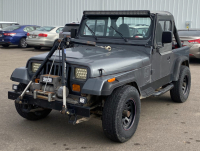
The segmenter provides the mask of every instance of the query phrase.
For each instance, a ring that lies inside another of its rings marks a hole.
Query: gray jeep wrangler
[[[151,96],[159,96],[170,91],[171,99],[175,102],[182,103],[186,101],[189,95],[191,84],[191,78],[189,66],[189,47],[182,47],[177,31],[173,15],[167,12],[134,11],[84,11],[81,23],[78,32],[72,29],[71,40],[67,41],[60,40],[60,42],[56,43],[50,52],[30,58],[25,67],[16,68],[11,76],[11,80],[20,83],[13,85],[13,91],[8,91],[8,98],[14,100],[16,109],[19,115],[29,120],[38,120],[46,117],[53,109],[69,116],[69,122],[75,124],[86,121],[92,117],[101,117],[103,130],[106,136],[113,141],[124,142],[130,139],[134,134],[137,128],[139,122],[141,106],[141,99]],[[172,47],[172,40],[173,36],[176,41],[177,45]]]

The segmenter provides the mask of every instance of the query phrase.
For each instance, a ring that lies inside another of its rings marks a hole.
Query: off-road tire
[[[24,106],[15,102],[15,106],[18,113],[18,114],[24,118],[25,118],[32,121],[39,120],[45,118],[47,115],[48,117],[48,115],[51,111],[51,109],[45,109],[42,111],[32,112],[28,112],[30,113],[24,112],[22,111],[23,107]]]
[[[9,47],[9,44],[2,44],[3,47]]]
[[[120,87],[114,90],[110,96],[106,99],[103,110],[102,123],[103,130],[106,136],[113,141],[120,142],[124,142],[130,139],[134,134],[137,128],[139,121],[140,116],[141,104],[139,94],[136,88],[128,85],[125,86],[121,87]],[[131,123],[129,128],[125,130],[124,127],[123,122],[122,124],[123,118],[122,114],[127,101],[128,100],[133,101],[135,105],[134,109],[136,109],[134,113],[135,113],[133,122]]]
[[[28,46],[28,44],[26,42],[26,38],[21,38],[18,46],[20,48],[27,48]]]
[[[174,86],[174,88],[170,90],[171,99],[175,102],[182,103],[186,101],[188,97],[190,92],[191,82],[191,76],[189,68],[186,66],[182,65],[181,67],[178,81],[173,82]],[[185,91],[184,88],[183,88],[185,84],[183,84],[184,81],[188,81],[184,83],[186,83],[185,89],[186,87]]]
[[[41,46],[36,46],[33,48],[37,50],[41,49]]]

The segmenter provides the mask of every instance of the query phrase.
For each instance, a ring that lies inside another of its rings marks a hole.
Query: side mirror
[[[162,34],[162,43],[171,43],[172,41],[172,32],[170,31],[164,31]]]
[[[71,29],[71,38],[75,38],[77,34],[77,29]]]

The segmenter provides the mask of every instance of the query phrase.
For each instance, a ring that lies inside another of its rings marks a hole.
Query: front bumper
[[[46,108],[52,109],[60,111],[62,110],[63,102],[59,101],[48,102],[47,100],[39,99],[35,99],[31,96],[30,95],[26,95],[23,97],[22,104],[24,103],[36,105],[41,107]],[[78,115],[86,117],[90,117],[90,109],[89,107],[79,106],[80,105],[67,104],[67,108],[71,111],[76,115]],[[19,97],[20,94],[16,92],[12,91],[8,91],[8,99],[15,100]]]

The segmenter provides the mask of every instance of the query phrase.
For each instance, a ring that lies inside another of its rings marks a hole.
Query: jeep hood
[[[130,48],[132,49],[114,48],[112,47],[111,51],[109,51],[105,49],[100,47],[88,46],[81,46],[77,47],[71,48],[66,49],[66,59],[67,63],[74,65],[76,65],[82,67],[88,67],[89,70],[88,73],[90,77],[96,77],[100,76],[99,71],[99,69],[102,69],[102,75],[109,75],[118,73],[137,69],[146,66],[150,64],[150,61],[149,56],[142,51],[141,50],[133,49],[134,47]],[[47,54],[43,54],[30,58],[35,60],[37,59],[42,60],[43,60]],[[57,56],[57,60],[59,59]],[[51,57],[54,58],[54,56]],[[58,52],[57,55],[59,54]]]

